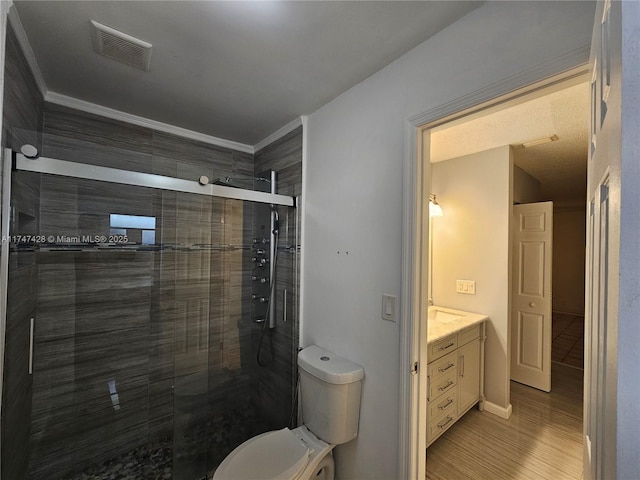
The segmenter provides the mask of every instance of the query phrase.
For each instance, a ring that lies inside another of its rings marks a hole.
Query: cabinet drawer
[[[428,346],[428,362],[430,363],[435,360],[445,355],[450,352],[454,351],[457,347],[457,335],[451,335]]]
[[[432,381],[437,381],[441,376],[446,375],[455,370],[458,366],[459,361],[459,357],[456,352],[452,352],[436,360],[431,362],[428,366],[428,374]]]
[[[434,401],[430,401],[428,407],[428,425],[433,424],[436,419],[446,413],[452,416],[457,416],[457,392],[455,388],[440,397]]]
[[[458,345],[461,346],[466,344],[473,340],[479,338],[480,334],[480,325],[475,325],[468,328],[458,333]]]
[[[427,424],[427,444],[429,444],[433,441],[454,424],[456,420],[456,416],[455,413],[446,413],[440,417],[435,419]]]
[[[458,376],[457,371],[457,366],[447,371],[447,373],[435,379],[429,378],[429,402],[433,401],[445,393],[453,389],[456,385]]]

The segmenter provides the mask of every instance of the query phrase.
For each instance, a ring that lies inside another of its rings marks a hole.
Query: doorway
[[[424,124],[418,143],[418,147],[423,152],[423,163],[420,167],[419,174],[423,182],[421,197],[425,199],[427,194],[435,193],[444,211],[444,219],[437,220],[446,225],[447,210],[446,205],[446,193],[436,191],[438,187],[435,182],[437,178],[437,163],[433,164],[434,157],[439,154],[434,152],[438,142],[437,135],[452,127],[463,132],[461,125],[465,123],[470,123],[477,126],[483,117],[498,114],[508,108],[513,108],[533,99],[542,99],[551,93],[585,84],[586,66],[560,78],[555,78],[537,85],[526,92],[521,91],[507,98],[503,98],[486,105],[482,105],[470,112],[466,112],[441,120]],[[489,397],[489,406],[493,402],[497,408],[492,412],[504,418],[508,418],[511,412],[510,394],[511,396],[509,369],[507,365],[493,381],[493,387],[489,381],[487,388],[493,388],[493,393]],[[541,195],[548,195],[549,187],[543,187],[539,181],[524,169],[526,162],[522,163],[516,162],[516,172],[520,169],[525,173],[525,177],[530,177],[529,184],[538,182],[537,193],[532,193],[528,187],[520,187],[522,191],[511,198],[510,205],[515,201],[522,202],[518,195],[526,197],[537,196],[537,198],[529,201],[538,201],[546,198]],[[502,345],[505,350],[501,352],[504,361],[509,358],[511,345],[508,340],[510,328],[507,319],[509,315],[505,314],[503,323],[497,326],[494,332],[494,345]],[[523,137],[518,141],[506,141],[502,143],[508,147],[514,157],[514,150],[519,148],[523,150],[529,149],[527,153],[536,151],[534,147],[543,146],[543,144],[521,146],[531,140],[536,141],[537,129],[533,134]],[[426,245],[429,237],[427,222],[423,222],[422,235],[422,245]],[[437,275],[434,276],[434,302],[439,303],[438,297],[439,291]],[[426,301],[414,303],[414,310],[422,311],[425,306]],[[423,285],[428,285],[428,274],[424,271],[422,277],[419,277]],[[450,146],[458,146],[462,142],[449,140],[445,142]],[[560,185],[565,194],[572,190],[572,186],[565,184],[564,188]],[[533,166],[543,170],[547,167],[538,161]],[[433,234],[437,239],[439,225],[435,225]],[[426,357],[421,353],[420,360],[422,364],[426,364]],[[586,175],[586,152],[584,152],[584,175]],[[460,305],[449,304],[444,306],[461,309]],[[489,149],[493,146],[480,142],[476,142]],[[437,241],[434,250],[434,256],[438,256]],[[562,199],[561,203],[569,204],[569,199]],[[462,156],[472,154],[469,152],[464,152]],[[460,428],[464,428],[464,423],[460,422]],[[427,327],[420,324],[420,330]],[[486,135],[480,140],[487,141]],[[508,294],[505,301],[508,307]],[[558,141],[553,139],[549,143]],[[561,179],[562,175],[555,175]],[[553,138],[553,133],[548,136]],[[474,147],[479,149],[479,144]],[[479,283],[477,288],[482,288]],[[504,136],[504,130],[500,134]],[[584,194],[580,198],[585,199]],[[512,179],[516,176],[512,174]],[[575,183],[580,183],[580,179]]]

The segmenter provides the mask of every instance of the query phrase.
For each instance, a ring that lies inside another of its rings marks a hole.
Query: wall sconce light
[[[429,199],[429,216],[432,217],[441,217],[443,216],[443,212],[442,208],[439,204],[436,199],[436,195],[434,194],[430,194]]]

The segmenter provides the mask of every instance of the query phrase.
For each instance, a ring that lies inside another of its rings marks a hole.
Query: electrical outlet
[[[456,280],[456,293],[475,295],[476,293],[476,282],[471,280]]]

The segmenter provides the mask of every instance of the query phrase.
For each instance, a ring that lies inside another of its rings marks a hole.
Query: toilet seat
[[[310,448],[288,429],[268,432],[250,439],[239,446],[225,458],[216,471],[214,476],[215,480],[289,480],[294,479],[305,469],[314,450]]]

